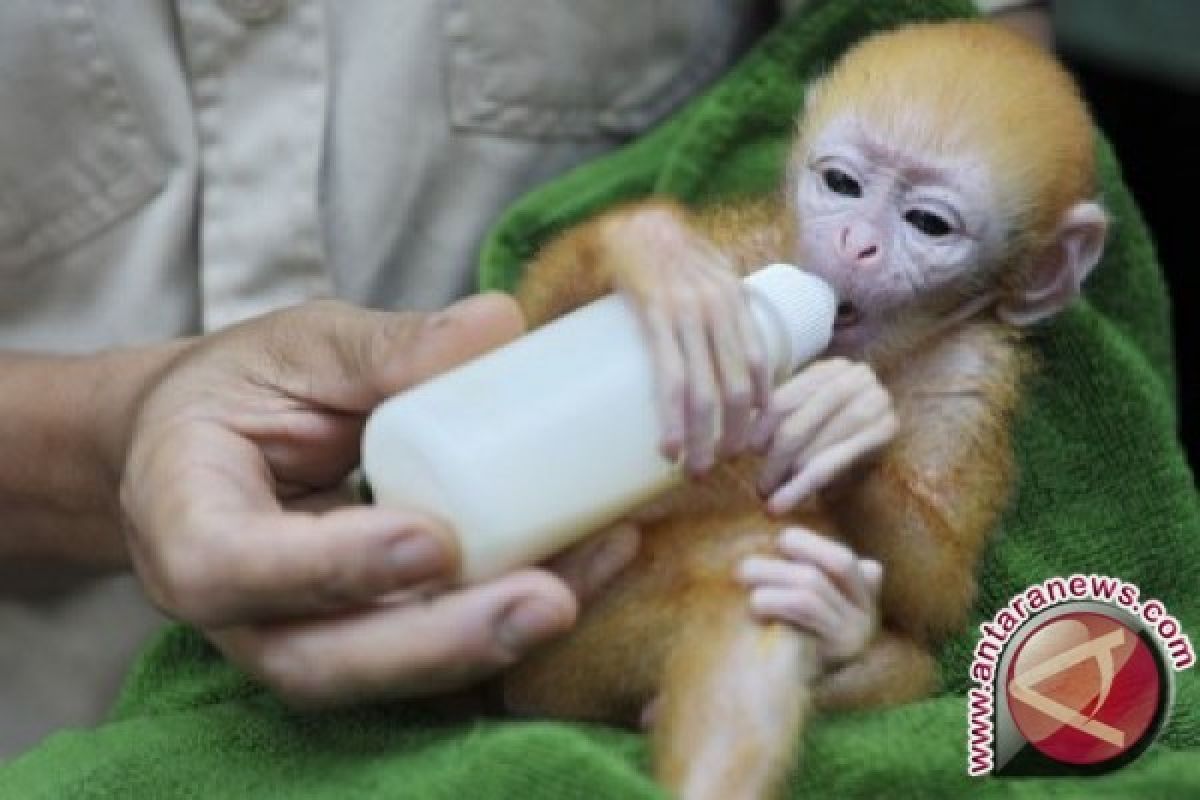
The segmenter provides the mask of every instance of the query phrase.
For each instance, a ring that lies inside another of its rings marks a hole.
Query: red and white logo
[[[1119,757],[1140,743],[1158,714],[1165,690],[1154,652],[1133,629],[1111,616],[1093,612],[1072,612],[1040,624],[1021,644],[1009,667],[1004,687],[1012,720],[1028,743],[1055,761],[1079,765],[1098,764]]]
[[[1026,588],[981,624],[969,672],[974,685],[967,692],[967,772],[971,775],[1093,775],[1115,770],[1141,756],[1165,726],[1173,695],[1173,673],[1192,668],[1197,658],[1190,639],[1159,599],[1143,597],[1135,585],[1110,576],[1077,574],[1052,578]]]

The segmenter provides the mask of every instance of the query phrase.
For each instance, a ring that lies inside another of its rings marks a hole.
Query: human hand
[[[581,590],[628,554],[629,544],[607,552],[611,563],[579,568],[603,550],[580,550],[561,575],[545,569],[527,569],[470,590],[445,591],[457,559],[452,532],[441,522],[404,509],[346,506],[339,488],[356,462],[364,416],[386,397],[518,335],[524,325],[512,301],[494,296],[470,299],[435,315],[370,312],[331,302],[317,302],[250,321],[194,342],[174,360],[144,397],[130,440],[121,489],[128,547],[148,595],[169,614],[199,627],[230,659],[297,704],[335,704],[367,697],[421,695],[462,684],[509,663],[531,646],[572,626]]]
[[[681,459],[688,472],[698,475],[711,467],[718,456],[729,456],[746,449],[754,420],[768,402],[772,382],[765,350],[751,316],[740,279],[726,257],[711,243],[691,229],[682,214],[668,206],[645,208],[613,216],[605,228],[605,250],[617,289],[633,302],[655,363],[657,395],[663,432],[661,448],[666,458]]]
[[[869,366],[839,358],[815,361],[777,389],[765,414],[760,418],[753,435],[753,446],[766,453],[758,484],[759,493],[768,497],[767,508],[773,513],[785,513],[792,510],[809,495],[827,486],[851,467],[861,462],[887,445],[897,433],[897,422],[889,393]]]
[[[424,697],[467,687],[517,662],[531,648],[572,628],[581,604],[586,603],[631,560],[638,546],[638,532],[633,526],[622,526],[597,535],[550,561],[545,568],[523,569],[468,588],[449,590],[434,577],[373,599],[371,603],[339,613],[247,624],[205,632],[227,657],[264,682],[293,705],[311,708],[343,705],[362,700]]]
[[[879,621],[879,601],[883,572],[880,562],[861,558],[843,544],[802,528],[791,528],[782,533],[778,540],[779,558],[751,556],[739,564],[738,579],[751,589],[750,605],[752,612],[763,619],[789,623],[815,636],[819,642],[818,654],[826,670],[860,657],[877,632]]]

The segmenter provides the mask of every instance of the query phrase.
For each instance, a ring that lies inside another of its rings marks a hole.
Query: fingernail
[[[631,524],[624,524],[613,530],[597,555],[590,571],[590,582],[594,587],[602,584],[619,572],[630,561],[637,551],[640,537],[638,529]]]
[[[778,491],[767,500],[767,510],[770,515],[781,515],[786,513],[791,510],[792,506],[786,502],[786,498],[782,500]]]
[[[514,652],[522,652],[561,630],[564,622],[563,615],[559,610],[540,600],[527,600],[519,603],[505,614],[498,625],[497,636],[502,646]]]
[[[432,535],[424,534],[409,534],[391,546],[388,556],[389,564],[402,579],[407,580],[434,576],[445,572],[449,565],[449,556],[445,546]]]

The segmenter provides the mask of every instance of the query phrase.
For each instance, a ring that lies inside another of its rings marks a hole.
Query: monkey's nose
[[[862,265],[867,266],[873,265],[878,259],[880,248],[872,232],[855,225],[845,227],[841,233],[840,249],[843,257]]]

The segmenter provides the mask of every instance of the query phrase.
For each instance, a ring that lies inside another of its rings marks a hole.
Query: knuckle
[[[690,413],[701,420],[707,421],[712,419],[716,413],[716,405],[712,398],[705,394],[694,392],[688,395],[687,403],[687,407]]]
[[[377,578],[383,574],[382,570],[375,572],[352,569],[349,565],[335,561],[329,561],[320,571],[314,570],[308,581],[308,585],[312,586],[316,602],[321,607],[335,609],[348,607],[370,597],[376,591],[385,588],[385,583]]]
[[[279,637],[264,645],[257,655],[256,673],[266,684],[288,704],[300,708],[309,708],[326,704],[330,698],[331,677],[322,661],[311,657],[305,648],[284,637]]]
[[[182,545],[173,545],[160,552],[152,570],[158,579],[152,583],[157,587],[156,599],[166,611],[183,620],[201,625],[212,618],[216,601],[221,594],[220,579],[209,555],[194,552],[195,548]]]
[[[789,449],[797,446],[804,437],[808,429],[808,422],[801,414],[792,414],[782,419],[777,427],[778,433],[783,445]]]
[[[357,355],[358,364],[363,368],[374,365],[394,365],[397,370],[412,358],[397,358],[397,353],[417,350],[446,333],[445,329],[457,322],[452,314],[439,312],[429,314],[407,313],[388,313],[378,315],[379,324],[373,325],[368,335],[356,337],[342,336],[340,340],[357,342],[360,349]],[[407,383],[413,379],[406,373],[402,378]]]
[[[808,592],[822,580],[823,576],[820,569],[811,563],[804,562],[797,564],[796,571],[795,570],[797,587],[805,591],[797,597],[806,597]]]
[[[851,577],[857,572],[858,560],[855,554],[848,548],[838,543],[831,553],[829,560],[829,569],[836,575],[843,578]]]
[[[753,405],[755,394],[753,386],[747,381],[737,381],[729,388],[727,396],[727,405],[733,410],[739,412],[745,412]]]
[[[849,368],[849,371],[855,381],[865,385],[877,383],[874,372],[871,367],[863,363],[858,363]]]
[[[813,603],[808,595],[803,593],[794,593],[786,603],[786,607],[790,616],[797,621],[808,622],[813,620],[816,616]]]

